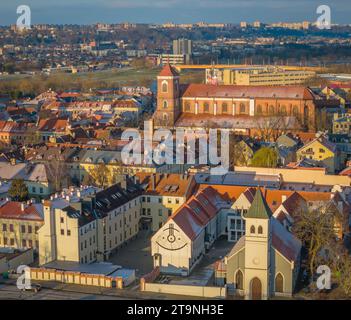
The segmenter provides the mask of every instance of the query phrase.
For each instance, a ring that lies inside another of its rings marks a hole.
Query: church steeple
[[[271,215],[272,217],[272,212],[267,203],[260,189],[261,188],[258,188],[252,203],[246,215],[245,214],[245,218],[266,219],[270,219]]]
[[[157,78],[157,109],[154,116],[155,124],[157,126],[174,126],[175,123],[180,114],[180,103],[179,80],[179,75],[176,69],[169,64],[166,64],[161,71]]]

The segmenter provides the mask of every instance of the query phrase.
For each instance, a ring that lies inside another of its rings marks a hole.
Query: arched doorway
[[[275,292],[282,293],[283,293],[284,282],[283,281],[283,277],[281,273],[279,273],[276,275],[275,282]]]
[[[262,285],[260,280],[256,277],[252,279],[251,284],[251,299],[254,300],[261,300],[262,298]]]

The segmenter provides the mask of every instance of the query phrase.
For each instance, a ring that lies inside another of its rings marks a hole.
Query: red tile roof
[[[36,221],[43,221],[42,213],[40,209],[41,204],[28,204],[30,205],[25,204],[24,206],[24,210],[22,210],[22,203],[20,202],[9,201],[4,204],[0,207],[0,218],[9,219],[27,220]]]
[[[248,86],[226,85],[198,84],[190,84],[182,86],[183,93],[182,97],[202,97],[243,98],[252,98],[293,99],[313,100],[314,96],[308,88],[303,86]]]
[[[159,74],[159,76],[166,76],[164,77],[173,76],[178,76],[178,72],[169,64],[166,64],[163,68]]]

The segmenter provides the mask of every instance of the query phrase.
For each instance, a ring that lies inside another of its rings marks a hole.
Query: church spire
[[[246,218],[269,219],[272,215],[272,213],[260,189],[261,188],[258,188],[252,203],[245,217]]]

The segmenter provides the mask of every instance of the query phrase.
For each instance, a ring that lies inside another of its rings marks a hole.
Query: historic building
[[[158,91],[157,96],[157,109],[154,115],[155,126],[184,127],[220,127],[238,130],[256,129],[267,124],[267,118],[283,118],[284,120],[279,123],[280,129],[295,129],[308,126],[311,131],[315,125],[316,107],[315,102],[316,96],[309,88],[302,86],[247,86],[200,84],[179,84],[179,73],[168,63],[162,70],[157,78]],[[269,126],[273,126],[271,121]]]
[[[223,260],[218,262],[216,266],[216,280],[218,284],[226,283],[228,286],[233,288],[237,294],[242,295],[247,299],[267,299],[275,295],[282,296],[291,296],[295,287],[300,265],[300,260],[301,242],[297,239],[288,231],[272,216],[272,212],[263,196],[259,188],[248,211],[243,216],[245,223],[245,236],[242,236],[230,252]]]

